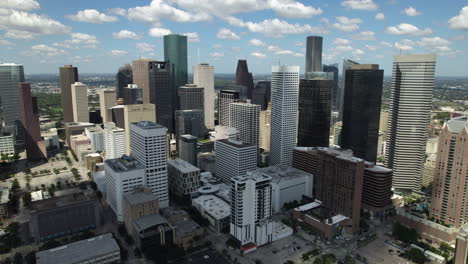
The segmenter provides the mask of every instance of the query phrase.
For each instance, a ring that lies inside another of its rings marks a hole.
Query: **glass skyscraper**
[[[187,36],[176,34],[170,34],[164,36],[164,59],[169,62],[172,66],[172,77],[173,83],[172,83],[174,91],[176,91],[177,91],[178,87],[182,86],[188,83],[187,48]],[[176,95],[177,93],[173,93]]]

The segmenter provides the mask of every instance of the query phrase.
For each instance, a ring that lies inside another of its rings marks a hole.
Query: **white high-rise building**
[[[240,101],[239,100],[239,93],[238,91],[230,90],[221,90],[218,95],[218,115],[219,125],[224,126],[229,126],[229,107],[231,103]]]
[[[245,143],[235,140],[226,139],[215,141],[215,161],[216,173],[219,178],[225,182],[229,184],[231,178],[239,176],[245,175],[247,171],[251,171],[257,169],[257,146],[255,145]]]
[[[194,79],[193,83],[200,87],[204,87],[204,118],[205,126],[209,129],[213,129],[215,124],[214,121],[215,100],[214,79],[214,67],[204,63],[193,66]]]
[[[394,56],[391,94],[388,127],[388,133],[386,155],[385,163],[388,168],[393,169],[393,187],[398,190],[418,192],[421,190],[423,169],[425,160],[425,151],[427,138],[428,134],[427,130],[430,120],[436,60],[436,55],[432,54],[419,54],[415,55],[398,55]]]
[[[93,150],[97,152],[98,151],[102,152],[105,151],[106,144],[105,143],[104,130],[98,125],[99,126],[85,128],[85,134],[90,140],[91,145],[93,146]]]
[[[272,67],[271,98],[271,119],[270,152],[270,165],[282,164],[285,165],[291,165],[293,148],[296,147],[298,119],[298,106],[299,84],[299,66],[292,66],[282,65]]]
[[[74,122],[89,122],[88,98],[87,91],[87,86],[84,84],[80,82],[76,82],[72,84],[71,85],[72,106],[73,112],[73,116]]]
[[[104,136],[106,155],[106,159],[113,159],[121,157],[126,151],[125,146],[126,148],[125,137],[125,130],[121,128],[116,127],[113,122],[109,122],[104,125]]]
[[[167,162],[168,153],[167,128],[154,122],[147,121],[133,122],[130,127],[131,131],[131,148],[132,156],[145,166],[146,186],[150,188],[155,195],[159,198],[161,208],[167,207],[169,204]]]
[[[271,220],[272,209],[271,205],[272,201],[272,194],[271,177],[265,175],[249,174],[250,175],[234,177],[230,180],[231,186],[231,211],[230,234],[239,241],[243,250],[249,250],[242,246],[252,243],[259,246],[273,241],[274,224]]]
[[[242,142],[255,145],[259,148],[259,125],[260,109],[261,111],[260,105],[245,103],[230,103],[230,122],[229,126],[235,128],[239,131],[238,138]]]
[[[131,193],[135,187],[145,185],[145,167],[135,159],[124,155],[119,158],[106,160],[104,163],[106,186],[106,198],[107,202],[116,215],[118,221],[122,222],[124,213],[123,210],[123,198],[124,194]]]

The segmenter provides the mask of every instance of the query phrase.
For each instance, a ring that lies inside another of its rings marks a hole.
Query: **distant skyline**
[[[446,1],[426,0],[342,0],[338,1],[300,0],[240,0],[234,1],[212,0],[179,0],[89,1],[37,0],[3,0],[0,6],[0,61],[24,64],[25,74],[51,73],[58,74],[60,65],[71,64],[78,67],[80,73],[116,73],[121,65],[141,57],[147,57],[159,60],[164,59],[162,36],[171,32],[188,35],[188,69],[192,74],[192,66],[198,63],[198,49],[201,61],[214,65],[216,73],[235,73],[238,59],[246,59],[253,75],[271,73],[271,66],[280,64],[299,65],[304,72],[306,37],[310,35],[323,35],[323,64],[340,63],[344,57],[364,63],[378,63],[388,77],[391,73],[393,55],[401,53],[438,53],[436,76],[467,76],[468,46],[468,0]]]

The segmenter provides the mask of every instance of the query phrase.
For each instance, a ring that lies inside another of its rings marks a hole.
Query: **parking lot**
[[[407,260],[399,256],[398,249],[392,246],[385,243],[387,237],[383,236],[371,242],[365,246],[356,250],[356,252],[367,259],[369,264],[370,263],[395,264],[405,264],[409,262]]]

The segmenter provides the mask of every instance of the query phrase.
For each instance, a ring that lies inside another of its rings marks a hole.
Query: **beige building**
[[[131,150],[130,145],[130,124],[133,122],[145,121],[149,121],[156,122],[156,110],[154,104],[137,104],[133,105],[124,105],[124,123],[125,127],[123,128],[125,131],[125,140],[126,148],[125,150],[127,155],[130,155]]]
[[[382,132],[386,133],[388,129],[388,124],[389,112],[387,111],[381,111],[380,115],[380,119],[379,130]]]
[[[100,107],[100,113],[102,118],[102,122],[104,123],[111,122],[112,120],[111,111],[108,109],[116,105],[117,105],[116,97],[116,93],[115,90],[107,89],[102,89],[99,91]]]
[[[133,234],[134,222],[143,217],[159,213],[159,200],[152,192],[150,188],[141,186],[134,188],[133,192],[124,195],[124,211],[124,220],[126,228],[129,234]]]
[[[468,263],[468,227],[466,228],[465,228],[458,234],[456,242],[456,249],[454,258],[455,260],[454,264],[464,264]]]
[[[260,126],[259,124],[260,130],[260,145],[259,147],[265,151],[269,152],[270,150],[270,133],[271,113],[271,104],[269,104],[267,110],[263,111],[260,111]]]
[[[422,186],[426,187],[430,185],[433,182],[435,169],[436,165],[436,154],[429,154],[425,162],[423,172],[422,182]]]
[[[74,123],[75,122],[89,122],[88,100],[87,91],[87,86],[84,84],[80,82],[76,82],[71,85],[72,100],[73,118]]]
[[[137,85],[137,87],[141,88],[142,90],[143,103],[145,104],[149,104],[150,102],[150,80],[149,75],[151,64],[154,60],[153,59],[149,59],[141,58],[143,59],[134,60],[133,63],[133,83]]]

